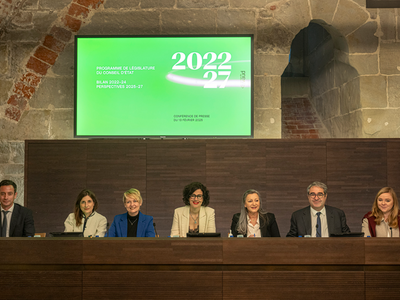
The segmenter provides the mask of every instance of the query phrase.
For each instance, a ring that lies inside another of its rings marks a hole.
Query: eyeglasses
[[[198,195],[193,194],[189,197],[192,198],[196,198],[200,200],[203,199],[203,195],[200,194]]]
[[[309,193],[308,196],[312,198],[319,197],[317,198],[321,198],[326,195],[323,193],[319,193],[317,194],[313,193]]]

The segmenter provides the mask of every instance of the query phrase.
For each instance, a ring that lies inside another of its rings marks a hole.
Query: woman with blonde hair
[[[377,237],[399,237],[399,229],[400,217],[399,210],[398,199],[394,190],[390,187],[384,187],[378,192],[376,196],[372,207],[372,211],[368,212],[364,217],[362,223],[362,232],[364,232],[364,236]]]
[[[143,200],[140,193],[137,189],[132,188],[124,193],[123,198],[123,202],[126,209],[127,213],[122,214],[115,216],[112,224],[109,230],[108,237],[155,237],[155,232],[153,224],[153,217],[140,213],[140,208],[143,203]]]

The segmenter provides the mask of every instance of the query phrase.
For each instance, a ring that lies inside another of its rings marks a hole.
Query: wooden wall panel
[[[204,141],[194,140],[180,140],[176,141],[148,141],[147,146],[147,213],[154,217],[157,229],[159,235],[165,237],[170,235],[174,211],[174,209],[185,205],[182,199],[182,192],[185,186],[190,183],[196,181],[206,184],[205,159],[206,154]]]
[[[224,140],[222,141],[211,141],[207,143],[207,186],[212,193],[212,197],[209,206],[216,210],[216,222],[217,232],[220,232],[222,236],[227,237],[230,229],[233,214],[240,212],[242,197],[243,193],[249,189],[257,189],[265,198],[266,192],[265,141],[261,140],[249,140],[245,143],[235,140]],[[262,205],[266,205],[265,200]]]
[[[64,231],[63,221],[72,210],[78,193],[84,188],[90,188],[97,194],[100,203],[99,212],[106,216],[110,224],[116,214],[125,213],[122,201],[122,193],[133,186],[139,189],[144,197],[143,212],[153,216],[160,236],[165,237],[170,234],[174,209],[183,205],[182,192],[184,186],[193,181],[200,181],[207,186],[211,194],[210,207],[215,208],[217,230],[225,237],[229,231],[232,215],[240,210],[241,196],[246,189],[255,188],[261,192],[264,208],[275,213],[282,237],[289,231],[291,213],[307,205],[306,187],[313,181],[317,180],[327,183],[329,191],[327,204],[341,208],[345,211],[349,225],[354,232],[360,230],[362,216],[370,210],[376,191],[390,183],[396,190],[400,188],[400,140],[394,139],[387,140],[379,139],[290,141],[245,139],[241,140],[128,140],[67,140],[26,141],[25,201],[27,206],[33,210],[37,232]]]
[[[218,238],[211,239],[207,238],[198,239],[194,238],[183,239],[179,238],[108,238],[104,239],[94,239],[84,241],[84,263],[87,264],[113,264],[147,265],[152,264],[195,264],[199,265],[206,264],[221,264],[223,259],[222,250],[222,240]]]
[[[400,291],[400,287],[398,283],[398,279],[400,276],[400,271],[366,271],[365,274],[365,288],[366,300],[377,300],[375,299],[386,300],[399,299]]]
[[[68,214],[72,212],[77,195],[82,189],[86,187],[86,180],[87,160],[86,151],[87,143],[80,141],[29,141],[26,147],[25,182],[25,192],[26,206],[32,210],[35,223],[36,232],[64,231],[64,222]]]
[[[365,263],[368,265],[393,265],[400,266],[400,255],[398,255],[398,251],[400,244],[400,239],[380,238],[367,238],[365,241]]]
[[[327,204],[340,208],[346,213],[347,223],[352,231],[361,231],[362,217],[370,210],[376,194],[380,188],[386,186],[387,182],[387,154],[386,141],[382,140],[362,140],[336,141],[327,141],[327,176],[328,194]]]
[[[364,243],[363,239],[352,238],[328,239],[302,238],[286,238],[250,239],[227,239],[223,241],[224,264],[237,265],[235,264],[246,265],[323,265],[360,265],[364,264]]]
[[[27,264],[48,265],[63,264],[67,265],[82,264],[82,241],[77,241],[69,242],[75,238],[63,239],[31,238],[0,238],[0,266],[20,264]]]
[[[351,300],[364,299],[364,272],[338,271],[334,272],[326,271],[327,272],[277,271],[225,271],[223,275],[223,299],[229,300],[234,299],[277,299],[282,300],[303,299],[307,300],[311,299],[338,300]]]
[[[318,141],[297,141],[296,143],[284,141],[267,141],[266,152],[266,196],[267,210],[274,213],[276,216],[281,235],[285,237],[289,230],[291,214],[295,211],[309,205],[306,190],[309,184],[315,181],[319,181],[326,182],[326,145],[325,141]]]
[[[94,272],[84,271],[83,290],[83,299],[92,300],[98,300],[100,294],[102,299],[116,300],[133,299],[169,299],[174,300],[179,299],[218,300],[222,300],[222,272],[198,271],[126,271],[106,272],[98,271]]]
[[[398,141],[393,141],[389,140],[387,143],[387,180],[387,186],[394,188],[398,197],[400,196],[400,142]],[[372,206],[372,201],[371,203],[371,208]]]
[[[142,143],[132,143],[128,141],[95,141],[87,144],[87,188],[92,190],[96,195],[99,202],[98,212],[106,216],[110,227],[112,223],[115,215],[127,212],[123,203],[123,195],[129,188],[135,188],[139,190],[144,200],[141,211],[146,214],[147,210],[146,171],[146,145]]]

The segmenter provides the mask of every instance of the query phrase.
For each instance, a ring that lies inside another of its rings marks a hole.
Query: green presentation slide
[[[75,119],[75,135],[83,137],[131,136],[144,137],[189,137],[193,136],[218,137],[252,136],[252,36],[136,37],[105,37],[77,36],[75,42]]]

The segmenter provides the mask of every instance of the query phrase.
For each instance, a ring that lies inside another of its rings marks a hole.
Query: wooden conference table
[[[217,238],[95,238],[0,238],[0,299],[197,299],[393,299],[400,299],[400,239],[374,238],[267,238],[263,239]]]

